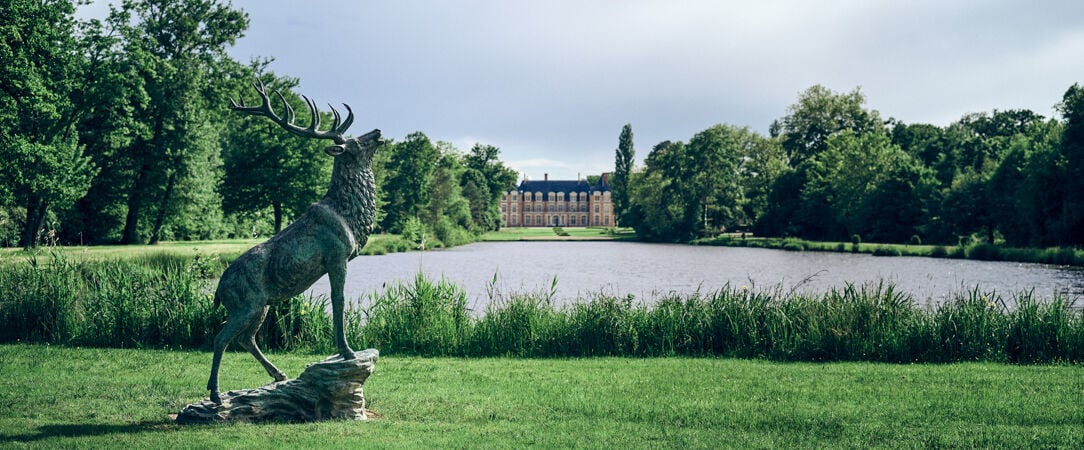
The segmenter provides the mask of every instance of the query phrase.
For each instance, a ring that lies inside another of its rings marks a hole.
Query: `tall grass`
[[[217,260],[168,254],[109,261],[75,261],[60,253],[54,253],[47,258],[32,258],[27,264],[12,264],[0,268],[0,342],[29,342],[75,345],[79,346],[209,348],[226,316],[226,310],[213,307],[214,278],[221,274],[225,264]],[[273,308],[261,332],[262,340],[273,348],[290,349],[308,348],[330,335],[330,320],[325,311],[326,300],[298,296]]]
[[[1084,320],[1080,309],[1064,296],[1041,300],[1028,291],[1008,298],[976,289],[960,293],[937,307],[916,307],[913,297],[886,283],[842,286],[817,295],[762,289],[725,287],[717,291],[670,295],[645,304],[630,296],[595,294],[561,307],[555,302],[556,278],[548,292],[507,295],[491,287],[489,303],[482,312],[470,311],[465,290],[445,280],[433,281],[419,274],[413,281],[394,285],[347,309],[347,336],[354,345],[376,347],[386,354],[457,356],[576,357],[610,355],[639,356],[728,356],[789,361],[861,361],[916,362],[985,361],[1019,363],[1084,362]],[[55,261],[0,267],[0,343],[21,341],[88,346],[209,348],[225,317],[225,310],[212,308],[213,281],[199,261],[148,265],[120,261],[77,264],[57,256]],[[326,298],[298,296],[273,307],[259,337],[266,348],[329,353],[334,351]]]

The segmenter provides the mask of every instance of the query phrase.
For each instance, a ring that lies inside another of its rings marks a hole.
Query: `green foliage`
[[[12,0],[0,4],[0,81],[0,175],[5,181],[0,188],[0,207],[9,207],[13,203],[25,209],[25,217],[21,225],[19,243],[26,248],[36,246],[40,239],[39,234],[51,210],[65,210],[86,193],[96,169],[84,154],[74,121],[86,111],[80,100],[81,76],[87,65],[76,36],[76,26],[73,2],[58,0],[40,1]]]
[[[498,207],[499,198],[507,191],[513,189],[517,178],[516,172],[503,164],[499,159],[500,149],[491,145],[476,143],[465,157],[464,162],[467,169],[461,180],[463,196],[470,202],[470,210],[473,223],[470,229],[476,232],[482,232],[500,229],[500,215]]]
[[[902,256],[901,250],[895,247],[883,246],[879,246],[871,253],[875,256]]]
[[[635,152],[633,140],[633,134],[631,124],[623,125],[619,138],[619,143],[615,153],[615,168],[609,182],[612,192],[613,204],[618,223],[623,223],[627,220],[630,201],[629,192],[629,185],[635,162]]]
[[[275,232],[281,230],[287,218],[297,218],[326,191],[334,159],[323,153],[324,142],[295,135],[279,128],[265,119],[244,114],[232,114],[227,117],[230,131],[225,137],[222,154],[225,174],[221,187],[223,211],[227,214],[249,213],[270,208],[273,214]],[[276,76],[272,73],[265,73],[265,67],[255,65],[246,69],[259,76],[269,91],[279,92],[299,114],[297,123],[306,123],[310,119],[302,115],[308,109],[299,95],[292,90],[300,83],[297,79]],[[240,83],[239,89],[231,94],[240,99],[249,98],[246,104],[253,104],[251,88],[247,83]]]
[[[387,151],[392,156],[386,169],[390,172],[384,186],[381,186],[387,205],[385,209],[386,215],[382,224],[383,229],[394,232],[399,232],[399,227],[405,218],[418,216],[423,207],[428,203],[431,194],[430,185],[433,179],[433,170],[436,165],[439,155],[437,148],[422,132],[415,132],[407,136],[404,141],[389,145]]]

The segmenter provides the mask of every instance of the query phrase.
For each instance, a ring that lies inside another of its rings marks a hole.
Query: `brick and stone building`
[[[503,227],[576,227],[599,226],[608,227],[617,225],[614,213],[608,173],[604,173],[595,184],[590,184],[584,180],[549,180],[547,173],[541,181],[523,180],[516,189],[508,191],[501,196],[500,205]]]

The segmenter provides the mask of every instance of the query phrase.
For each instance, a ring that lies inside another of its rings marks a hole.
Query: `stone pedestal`
[[[376,348],[355,352],[355,360],[344,360],[337,355],[308,366],[297,379],[273,383],[259,388],[231,391],[221,394],[221,404],[217,405],[209,400],[187,405],[177,416],[176,422],[180,424],[199,424],[229,422],[304,422],[334,419],[366,420],[363,385],[374,369],[378,354]]]

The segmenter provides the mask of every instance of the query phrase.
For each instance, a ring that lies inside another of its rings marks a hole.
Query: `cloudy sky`
[[[570,178],[611,170],[621,126],[632,123],[638,160],[661,140],[687,140],[695,133],[719,122],[747,126],[764,134],[806,88],[818,83],[840,93],[861,87],[869,107],[908,123],[947,124],[970,112],[1027,108],[1050,118],[1067,87],[1084,79],[1084,2],[1077,0],[1029,1],[717,1],[561,1],[315,1],[233,0],[233,5],[250,13],[250,29],[230,52],[239,61],[272,56],[274,73],[301,78],[300,91],[324,103],[349,103],[356,112],[354,135],[377,127],[396,140],[417,130],[466,150],[476,142],[497,145],[505,162],[531,178]]]

